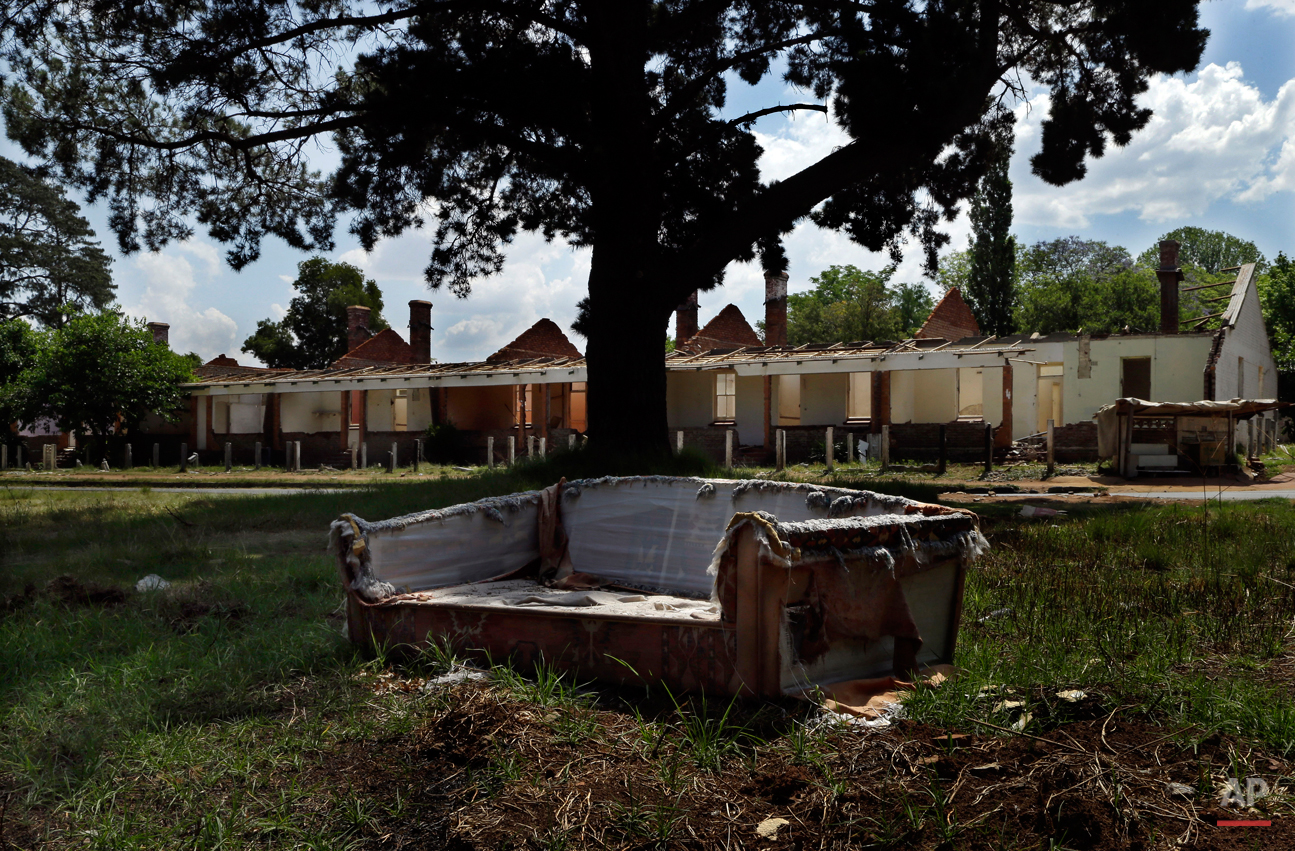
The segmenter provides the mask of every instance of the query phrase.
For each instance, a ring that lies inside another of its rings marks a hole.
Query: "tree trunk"
[[[643,281],[651,276],[643,269],[642,256],[604,244],[596,244],[591,261],[586,351],[588,363],[588,431],[593,448],[636,454],[669,454],[664,347],[670,308],[658,289]]]

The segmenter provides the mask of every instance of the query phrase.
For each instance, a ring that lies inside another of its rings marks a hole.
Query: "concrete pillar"
[[[490,470],[494,468],[494,436],[487,436],[487,466]]]
[[[160,443],[154,443],[152,449],[152,467],[155,469],[160,467]]]
[[[782,429],[777,429],[775,437],[775,461],[776,471],[780,472],[784,470],[786,465],[786,432]]]
[[[944,474],[947,469],[947,424],[940,423],[938,429],[938,447],[937,470],[938,474]]]
[[[516,441],[515,436],[509,435],[507,439],[507,457],[508,465],[511,466],[515,463],[516,457]]]
[[[413,463],[413,472],[417,473],[419,472],[423,449],[421,439],[415,439],[415,451]]]
[[[526,454],[529,459],[535,456],[535,443],[536,439],[534,435],[528,435],[526,442]]]
[[[577,435],[573,432],[568,435],[568,450],[575,450],[576,446]]]
[[[225,472],[232,472],[232,443],[227,441],[224,445],[224,450]]]
[[[187,471],[188,463],[188,443],[180,443],[180,454],[179,471],[182,473]]]
[[[254,470],[259,471],[262,465],[262,444],[259,440],[254,443]]]
[[[676,432],[676,454],[681,454],[684,447],[684,433],[681,429]]]
[[[987,423],[985,426],[984,467],[985,474],[992,472],[993,447],[993,425]]]
[[[398,446],[396,442],[392,442],[390,452],[390,472],[394,473],[396,468],[398,465]]]
[[[880,430],[881,438],[880,456],[882,469],[884,470],[888,469],[890,461],[889,454],[890,447],[889,426],[890,425],[886,424],[881,426]]]
[[[1046,430],[1046,454],[1047,474],[1049,477],[1055,474],[1055,450],[1054,427],[1054,420],[1048,418]]]
[[[732,429],[725,429],[725,467],[731,469],[733,466],[733,435],[734,433]]]
[[[368,466],[367,459],[367,441],[361,442],[359,450],[360,454],[360,468],[367,470]]]
[[[540,437],[538,442],[539,444],[539,456],[542,458],[546,457],[547,438],[543,437]]]
[[[825,466],[827,471],[833,470],[834,466],[834,428],[830,426],[826,428],[825,451]]]
[[[301,452],[302,444],[300,440],[293,441],[293,467],[295,472],[302,472]]]
[[[846,447],[846,455],[845,462],[852,465],[854,457],[854,444],[852,432],[847,432],[845,441]]]
[[[8,451],[9,447],[6,445],[0,445],[0,470],[8,469],[9,464]]]
[[[350,470],[357,470],[358,458],[358,449],[354,447],[349,449],[349,454]]]
[[[131,444],[127,443],[124,450],[124,468],[128,470],[133,469],[133,448]],[[56,458],[57,453],[55,452],[51,454]],[[51,469],[53,469],[55,465],[51,464]]]

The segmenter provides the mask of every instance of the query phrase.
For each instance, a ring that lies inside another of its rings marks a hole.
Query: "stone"
[[[1189,799],[1195,797],[1196,791],[1193,787],[1186,784],[1174,782],[1167,782],[1164,784],[1165,794],[1171,797],[1185,798]]]
[[[776,839],[779,831],[782,827],[789,824],[788,820],[781,818],[768,818],[761,822],[756,828],[757,834],[762,838],[770,840]]]
[[[137,581],[135,588],[137,592],[141,593],[160,590],[163,590],[169,587],[170,583],[156,574],[150,574]]]

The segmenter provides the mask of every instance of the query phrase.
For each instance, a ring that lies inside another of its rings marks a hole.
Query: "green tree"
[[[298,293],[291,301],[283,319],[277,322],[267,319],[258,322],[256,332],[244,341],[241,351],[254,355],[268,366],[301,369],[325,368],[347,352],[347,307],[355,305],[369,307],[368,331],[375,334],[389,326],[380,314],[383,305],[381,291],[373,280],[365,280],[362,270],[352,265],[316,257],[299,263],[298,276],[292,285]]]
[[[622,443],[667,452],[665,374],[659,347],[673,309],[692,291],[717,286],[729,262],[760,259],[768,271],[782,270],[781,237],[806,218],[875,250],[899,252],[910,234],[925,247],[929,266],[946,238],[937,227],[975,189],[1027,77],[1048,88],[1051,105],[1031,167],[1042,179],[1060,185],[1083,177],[1086,159],[1130,140],[1152,115],[1138,100],[1152,75],[1195,68],[1209,33],[1198,26],[1197,0],[1074,0],[965,0],[800,3],[783,0],[678,0],[632,3],[597,0],[397,0],[387,3],[200,0],[110,3],[94,0],[29,0],[12,8],[3,38],[5,131],[29,154],[55,163],[65,178],[113,204],[113,227],[123,248],[153,247],[190,233],[194,218],[230,247],[235,266],[254,260],[265,233],[307,250],[328,248],[338,213],[353,210],[352,230],[365,246],[435,219],[427,282],[466,296],[474,279],[501,271],[509,242],[523,229],[592,248],[588,288],[576,328],[587,337],[590,428],[612,430]],[[843,145],[778,182],[761,180],[755,123],[763,116],[796,111],[828,112],[849,137]],[[742,116],[726,112],[731,87],[755,85],[772,72],[806,92],[806,103],[757,105]],[[325,178],[307,161],[311,138],[333,135],[341,166]],[[877,133],[878,116],[904,116],[902,133]]]
[[[1138,258],[1138,264],[1154,270],[1159,266],[1159,242],[1166,240],[1180,241],[1179,258],[1180,267],[1197,266],[1210,275],[1217,275],[1223,269],[1255,262],[1257,273],[1263,273],[1267,267],[1267,261],[1254,243],[1221,231],[1208,230],[1190,226],[1176,229],[1161,236],[1157,243],[1146,250]]]
[[[934,307],[934,300],[928,288],[921,283],[900,283],[893,288],[898,317],[900,336],[907,338],[913,337],[929,316]]]
[[[67,315],[64,308],[101,310],[113,301],[115,289],[110,272],[111,260],[93,238],[95,234],[75,203],[64,196],[62,188],[48,181],[36,170],[0,157],[0,321],[26,316],[35,318],[48,327],[61,327]]]
[[[7,426],[12,423],[28,420],[29,395],[26,388],[27,377],[35,362],[42,336],[21,318],[0,323],[0,424],[0,441],[12,444],[17,443],[17,438]]]
[[[1019,279],[1015,326],[1023,332],[1053,333],[1058,332],[1116,332],[1127,326],[1132,330],[1149,331],[1159,327],[1159,303],[1157,279],[1151,271],[1134,265],[1126,249],[1100,241],[1086,240],[1073,236],[1051,241],[1042,241],[1021,251],[1017,264]]]
[[[975,316],[982,333],[988,335],[1005,336],[1014,332],[1013,315],[1016,292],[1016,242],[1010,231],[1012,220],[1012,185],[1007,173],[1012,149],[1010,141],[999,145],[997,158],[987,174],[983,177],[971,203],[970,218],[972,229],[969,252],[969,267],[962,295]]]
[[[794,345],[895,339],[901,335],[901,313],[897,306],[897,293],[887,285],[895,270],[892,265],[879,272],[859,270],[855,265],[831,267],[809,281],[815,286],[810,292],[788,295],[788,343]]]
[[[1295,263],[1289,259],[1281,251],[1267,273],[1257,281],[1266,326],[1268,331],[1271,350],[1279,372],[1290,373],[1295,370]]]
[[[155,341],[142,320],[130,320],[114,310],[97,313],[72,314],[61,328],[42,332],[33,363],[21,379],[26,396],[24,422],[50,416],[64,432],[85,430],[95,437],[100,454],[107,451],[109,440],[131,433],[148,414],[155,414],[172,419],[187,396],[179,385],[193,378],[189,360]]]
[[[949,252],[940,258],[934,277],[935,282],[944,293],[955,287],[965,293],[971,267],[971,250],[962,250]],[[1021,250],[1018,244],[1017,251]]]

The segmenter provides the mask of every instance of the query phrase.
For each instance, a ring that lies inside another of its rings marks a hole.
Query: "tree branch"
[[[800,110],[810,110],[820,112],[826,115],[828,111],[827,106],[818,104],[809,104],[804,103],[770,107],[752,112],[727,122],[728,126],[733,126],[750,123],[761,117],[776,113]]]
[[[660,114],[661,118],[672,116],[690,103],[716,78],[728,70],[742,62],[773,52],[779,52],[785,48],[808,43],[822,38],[823,34],[819,32],[802,36],[785,39],[745,51],[738,52],[714,65],[711,69],[698,75],[668,100]]]

